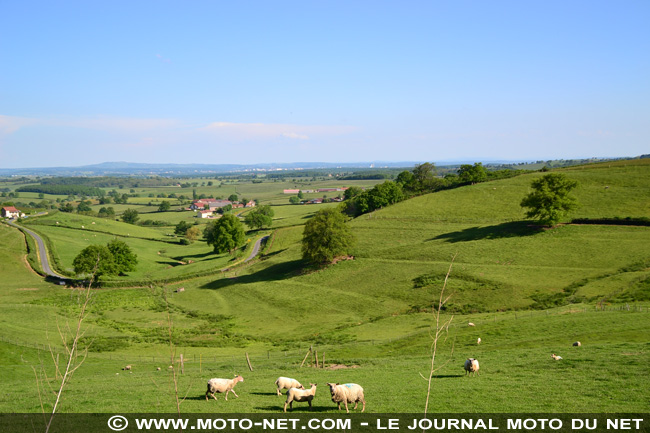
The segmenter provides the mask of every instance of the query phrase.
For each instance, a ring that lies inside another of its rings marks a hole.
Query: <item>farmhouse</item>
[[[284,192],[282,193],[287,194],[297,194],[301,191],[298,189],[286,189],[282,191]]]
[[[194,201],[190,206],[190,209],[195,210],[202,210],[206,209],[213,210],[230,205],[232,205],[232,202],[228,200],[208,199],[202,199]]]
[[[11,218],[16,218],[24,216],[24,214],[13,206],[5,206],[7,207],[3,207],[1,213],[2,217]]]
[[[202,218],[214,218],[214,212],[211,210],[199,210],[197,214],[197,217]]]

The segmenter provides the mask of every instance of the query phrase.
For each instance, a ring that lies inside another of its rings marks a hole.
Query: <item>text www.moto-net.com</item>
[[[223,419],[219,418],[209,419],[197,419],[193,420],[185,419],[174,419],[136,418],[135,423],[138,430],[177,430],[182,431],[191,430],[200,431],[215,430],[219,431],[226,430],[249,430],[255,428],[260,428],[266,430],[295,430],[300,429],[307,430],[350,430],[352,426],[350,419],[309,419],[305,420],[291,418],[283,419],[264,419],[260,421],[254,421],[246,418],[240,419]],[[124,418],[121,423],[108,424],[115,431],[119,431],[127,427]]]

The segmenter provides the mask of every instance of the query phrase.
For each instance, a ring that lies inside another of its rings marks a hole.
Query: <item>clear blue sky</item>
[[[650,151],[650,1],[638,1],[332,1],[104,1],[62,1],[0,0],[0,168],[74,165],[111,161],[191,163],[243,163],[313,161],[369,161],[520,160],[604,156],[635,156]]]

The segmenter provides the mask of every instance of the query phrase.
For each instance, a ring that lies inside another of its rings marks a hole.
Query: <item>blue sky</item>
[[[0,167],[70,166],[112,161],[175,163],[244,163],[314,161],[369,161],[528,160],[585,157],[632,156],[650,152],[650,1],[606,1],[292,1],[23,1],[0,0]]]

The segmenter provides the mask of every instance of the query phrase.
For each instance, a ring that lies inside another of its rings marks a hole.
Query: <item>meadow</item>
[[[336,204],[290,206],[278,187],[292,188],[293,182],[251,183],[275,210],[274,227],[261,257],[244,266],[231,266],[229,255],[214,255],[202,240],[187,246],[176,244],[172,235],[174,221],[193,218],[186,212],[151,213],[151,219],[166,218],[170,226],[142,227],[80,215],[59,213],[33,218],[29,227],[46,235],[62,267],[67,270],[76,252],[89,243],[104,243],[116,236],[130,243],[140,258],[138,270],[122,280],[156,280],[155,284],[95,290],[87,322],[90,354],[66,390],[62,412],[175,412],[174,386],[170,376],[170,335],[176,362],[181,352],[185,358],[185,372],[179,380],[183,412],[280,412],[284,399],[275,395],[273,381],[281,375],[319,384],[315,411],[336,412],[326,393],[325,382],[356,382],[365,386],[368,412],[418,412],[423,410],[431,345],[432,309],[454,256],[446,292],[452,294],[442,314],[453,322],[436,359],[433,401],[434,412],[647,412],[650,320],[650,227],[561,224],[549,231],[524,220],[519,202],[540,172],[423,195],[351,220],[349,225],[357,240],[352,259],[321,269],[308,268],[301,258],[300,242],[304,222],[320,208]],[[1,412],[41,412],[34,367],[53,375],[48,345],[60,352],[57,324],[74,321],[76,306],[75,292],[45,282],[25,266],[25,243],[20,232],[1,224],[0,262],[2,317],[0,364],[16,373],[2,379],[7,391],[0,396]],[[570,218],[636,218],[650,216],[650,166],[644,159],[558,170],[580,182],[575,194],[581,205]],[[211,377],[230,377],[237,372],[246,378],[236,389],[241,398],[204,402],[205,382]],[[324,358],[328,369],[299,366],[310,345]],[[481,360],[480,377],[463,377],[462,362],[470,356]],[[465,396],[472,394],[486,396],[468,408]],[[197,259],[190,265],[170,264],[189,256]],[[211,270],[216,274],[191,277],[192,270]],[[254,370],[248,371],[244,354],[249,353]],[[563,355],[563,361],[552,361],[551,352]],[[221,186],[241,191],[238,182]],[[133,365],[132,373],[120,370],[125,364]],[[304,412],[307,406],[296,404],[294,410]],[[267,232],[249,232],[251,239]],[[188,277],[175,283],[174,276]]]

